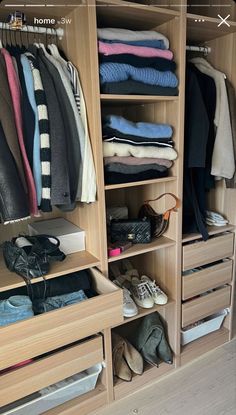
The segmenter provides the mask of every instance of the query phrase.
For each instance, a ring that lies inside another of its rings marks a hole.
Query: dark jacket
[[[70,195],[72,206],[68,205],[68,210],[74,208],[74,204],[76,200],[77,189],[78,187],[79,169],[81,161],[81,158],[78,154],[78,148],[79,138],[75,118],[71,106],[70,102],[63,84],[59,73],[56,67],[47,59],[42,50],[39,50],[39,55],[41,59],[44,63],[50,74],[53,80],[55,88],[57,94],[57,98],[60,106],[64,124],[65,130],[67,134],[66,138],[67,144],[67,152],[69,173],[70,187]],[[66,205],[58,206],[58,207],[66,209]]]
[[[0,192],[0,221],[5,222],[15,220],[29,216],[29,212],[28,199],[22,184],[20,178],[16,164],[13,156],[8,146],[4,132],[1,123],[0,124]]]
[[[230,112],[231,124],[233,140],[234,150],[234,156],[236,162],[236,93],[234,88],[227,78],[226,80],[226,85]],[[229,188],[236,188],[236,171],[232,179],[227,179],[226,182],[226,187]]]
[[[207,150],[207,146],[209,130],[209,120],[202,94],[195,71],[189,64],[186,73],[186,100],[185,123],[185,137],[184,160],[184,179],[183,202],[183,233],[200,232],[205,240],[209,237],[205,224],[206,198],[205,187],[205,171]]]
[[[54,83],[52,78],[41,56],[42,51],[35,48],[34,53],[38,62],[42,81],[46,97],[50,129],[51,149],[51,205],[67,205],[71,203],[70,196],[69,169],[68,164],[66,134],[65,127],[63,121],[63,115],[58,100]]]

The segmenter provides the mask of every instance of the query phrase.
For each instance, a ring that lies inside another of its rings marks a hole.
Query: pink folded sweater
[[[169,50],[163,50],[155,48],[150,47],[136,46],[118,43],[109,44],[101,41],[99,41],[99,53],[101,53],[105,55],[122,54],[131,54],[142,57],[161,57],[170,60],[174,59],[173,58],[173,52]]]

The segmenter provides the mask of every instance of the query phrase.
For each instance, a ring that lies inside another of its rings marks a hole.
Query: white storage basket
[[[225,317],[228,313],[228,309],[226,309],[221,312],[210,316],[205,319],[203,323],[189,329],[185,329],[181,330],[181,345],[185,345],[199,338],[217,330],[220,329],[221,326]]]
[[[94,389],[96,385],[99,375],[102,369],[102,364],[98,364],[86,370],[69,378],[65,381],[63,381],[44,389],[25,398],[4,407],[0,409],[0,414],[8,415],[12,414],[17,415],[40,415],[53,408]]]

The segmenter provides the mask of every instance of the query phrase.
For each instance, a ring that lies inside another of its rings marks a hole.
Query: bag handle
[[[171,208],[166,211],[163,215],[164,219],[167,220],[168,220],[172,211],[177,211],[177,209],[181,206],[180,201],[180,199],[176,197],[173,193],[164,193],[154,199],[147,200],[143,203],[145,204],[149,204],[148,203],[156,201],[167,195],[168,195],[172,196],[175,200],[175,205]]]

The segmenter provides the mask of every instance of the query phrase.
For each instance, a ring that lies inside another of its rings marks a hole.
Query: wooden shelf
[[[222,227],[216,226],[207,226],[207,229],[210,236],[215,235],[228,231],[233,231],[235,230],[235,226],[233,225],[227,225],[225,226],[220,226]],[[202,235],[199,233],[194,233],[190,234],[183,234],[182,242],[184,243],[193,241],[202,238]]]
[[[180,12],[163,8],[156,7],[142,4],[134,3],[126,1],[114,0],[97,0],[97,7],[98,27],[122,27],[127,29],[146,30],[154,28],[167,22],[171,20],[177,16],[180,16]]]
[[[51,269],[49,273],[44,278],[49,279],[85,269],[97,266],[100,264],[99,260],[88,252],[86,251],[82,251],[68,255],[63,262],[56,262],[51,265]],[[6,266],[2,254],[0,260],[0,292],[1,292],[17,288],[25,285],[24,279],[15,273],[8,270]],[[42,277],[30,280],[33,283],[44,281]]]
[[[89,392],[71,400],[52,409],[48,411],[44,412],[44,415],[63,415],[76,414],[85,415],[91,412],[96,410],[107,403],[107,393],[104,386],[99,381],[95,389]]]
[[[145,386],[149,383],[157,380],[170,373],[175,368],[175,364],[169,365],[165,363],[161,363],[158,368],[147,364],[142,375],[134,375],[131,382],[122,381],[122,380],[118,378],[114,386],[114,391],[115,399],[119,399],[125,396],[135,392],[139,389],[143,388]]]
[[[121,95],[105,94],[101,94],[100,97],[101,101],[105,104],[107,103],[115,105],[123,103],[132,105],[136,104],[149,103],[153,103],[161,101],[175,101],[179,99],[179,97],[177,96],[161,96],[129,95]]]
[[[200,43],[209,41],[226,35],[232,33],[236,32],[236,22],[231,22],[227,20],[230,25],[230,27],[223,23],[219,28],[218,26],[221,21],[220,17],[215,18],[206,16],[201,16],[194,14],[187,13],[187,42],[200,42]],[[199,22],[194,20],[198,20],[200,19],[205,21]]]
[[[222,328],[214,332],[200,338],[182,347],[181,360],[181,365],[185,364],[192,360],[197,358],[223,344],[229,341],[229,330],[223,327]]]
[[[146,244],[135,244],[130,248],[118,256],[112,257],[108,259],[109,263],[117,261],[130,257],[153,251],[160,249],[162,249],[173,246],[177,243],[176,242],[164,236],[162,236],[154,240],[150,243]]]
[[[153,313],[163,309],[174,305],[175,303],[175,301],[171,299],[169,299],[168,303],[164,305],[154,305],[152,308],[148,309],[138,307],[138,314],[135,316],[128,318],[124,318],[124,321],[121,323],[117,325],[113,326],[113,328],[116,327],[126,324],[134,320],[141,318],[145,316]]]
[[[114,190],[118,189],[125,188],[140,186],[154,184],[169,182],[177,180],[175,176],[170,176],[168,177],[160,178],[156,179],[146,180],[142,181],[125,183],[110,185],[105,185],[105,190]]]

